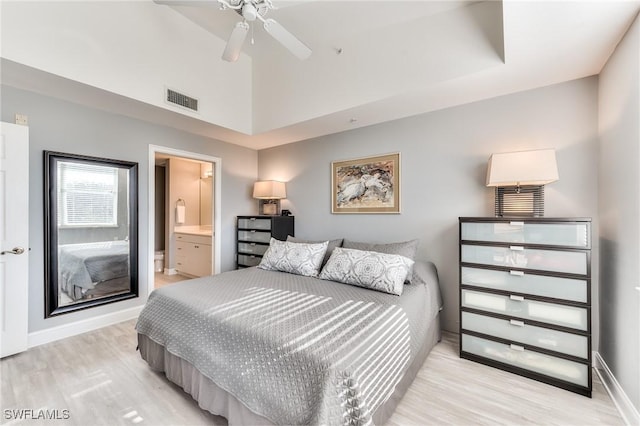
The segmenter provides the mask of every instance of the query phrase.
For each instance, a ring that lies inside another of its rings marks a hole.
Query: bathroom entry
[[[215,251],[214,236],[214,167],[214,163],[165,154],[155,153],[155,181],[154,288],[184,280],[209,275],[215,273],[213,260]]]

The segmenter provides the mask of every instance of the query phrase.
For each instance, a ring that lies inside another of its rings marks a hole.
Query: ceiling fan
[[[244,19],[236,24],[229,38],[221,59],[231,62],[238,60],[241,49],[250,28],[250,23],[256,20],[261,21],[266,32],[279,42],[295,56],[302,60],[307,59],[312,53],[311,49],[308,47],[276,21],[273,19],[264,17],[268,11],[275,8],[270,0],[217,0],[223,9],[233,9]]]
[[[263,23],[264,30],[287,49],[295,56],[301,60],[307,59],[312,53],[311,49],[302,42],[275,20],[270,18],[264,18],[268,11],[275,8],[271,0],[216,0],[222,9],[231,9],[238,13],[242,18],[235,26],[227,42],[227,44],[221,59],[231,62],[235,62],[239,57],[242,47],[247,36],[252,22],[258,20]],[[155,3],[168,5],[189,4],[197,4],[201,5],[206,2],[199,0],[194,2],[188,1],[164,0],[154,0]]]

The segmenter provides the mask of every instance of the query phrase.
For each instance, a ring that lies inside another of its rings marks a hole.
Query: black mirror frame
[[[44,151],[44,231],[45,286],[45,318],[129,299],[139,297],[138,272],[138,163],[81,155],[49,151]],[[97,298],[64,306],[58,306],[59,295],[58,270],[57,193],[57,165],[58,161],[70,161],[110,166],[129,170],[129,258],[130,292]]]

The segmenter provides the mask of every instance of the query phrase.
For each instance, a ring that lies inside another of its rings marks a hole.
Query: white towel
[[[180,206],[176,206],[176,224],[184,224],[185,220],[186,212],[186,207],[182,205],[178,205]]]

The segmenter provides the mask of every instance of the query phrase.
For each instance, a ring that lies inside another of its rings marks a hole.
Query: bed
[[[230,424],[383,424],[391,415],[432,348],[440,338],[439,312],[442,306],[436,269],[432,263],[418,261],[413,266],[412,283],[404,285],[400,296],[319,278],[254,267],[196,279],[154,290],[136,324],[140,354],[153,369],[164,372],[168,379],[180,386],[197,400],[201,408],[227,418]]]
[[[121,291],[128,291],[130,287],[129,272],[129,241],[113,241],[61,245],[59,248],[58,267],[59,282],[63,291],[74,301],[85,298],[117,293]]]

